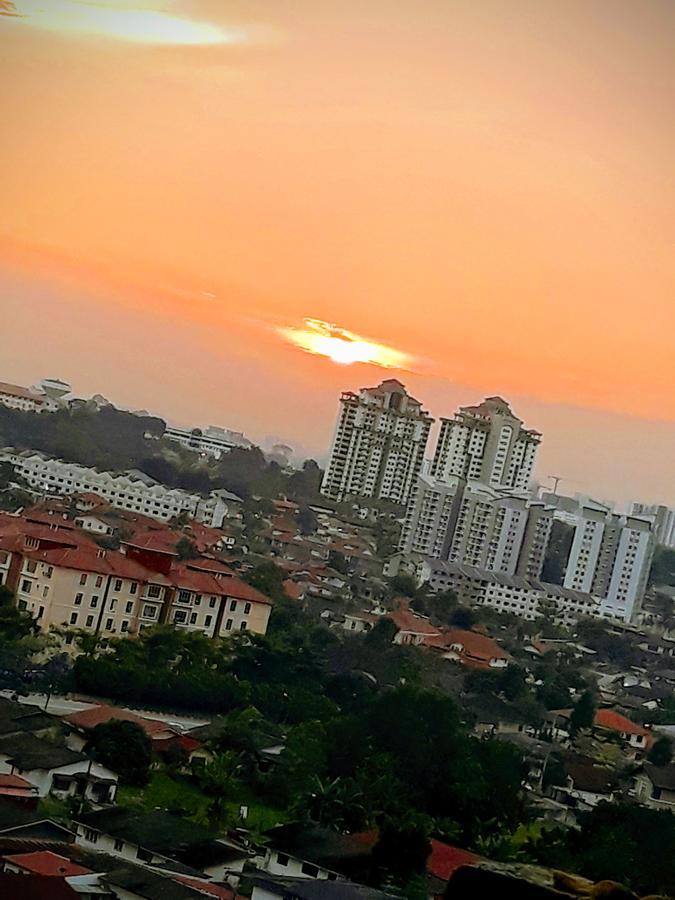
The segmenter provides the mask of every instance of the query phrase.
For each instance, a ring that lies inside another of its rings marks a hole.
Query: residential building
[[[419,583],[428,583],[432,591],[452,590],[456,593],[460,602],[469,605],[485,605],[530,621],[534,620],[550,607],[554,610],[553,618],[562,624],[573,625],[580,616],[600,616],[600,600],[589,594],[542,582],[535,579],[489,571],[451,562],[426,558],[417,562],[416,572]]]
[[[631,515],[642,518],[649,518],[653,520],[653,529],[656,543],[672,549],[675,548],[675,510],[664,505],[650,504],[646,504],[634,502],[631,507]]]
[[[50,410],[52,407],[49,398],[24,387],[7,383],[0,382],[0,404],[11,409],[30,412],[40,412]]]
[[[647,762],[635,777],[634,795],[639,802],[650,807],[658,809],[667,809],[675,813],[675,763],[659,767]]]
[[[361,389],[358,393],[345,392],[341,395],[339,412],[329,460],[321,487],[323,495],[339,501],[351,496],[391,501],[400,504],[407,504],[415,480],[421,469],[432,419],[417,400],[410,396],[400,382],[389,378],[376,387]]]
[[[241,432],[237,432],[217,426],[210,425],[203,428],[183,428],[167,425],[163,436],[172,441],[176,442],[189,449],[218,459],[224,454],[228,453],[235,448],[250,449],[254,446]]]
[[[24,478],[30,487],[43,495],[84,493],[94,493],[115,508],[136,512],[164,521],[186,514],[206,524],[218,527],[231,512],[233,506],[237,508],[241,500],[227,491],[215,491],[205,497],[174,488],[169,488],[139,470],[117,473],[101,471],[50,457],[38,451],[20,451],[6,448],[0,452],[0,459],[12,463],[17,474]]]
[[[476,406],[461,407],[452,418],[443,418],[430,473],[436,478],[445,479],[450,476],[456,476],[498,487],[524,489],[528,487],[541,437],[540,433],[523,427],[523,422],[513,414],[508,403],[500,397],[489,397]]]
[[[467,482],[456,476],[449,476],[444,480],[422,475],[417,478],[407,510],[401,534],[400,548],[403,553],[445,559],[487,570],[536,578],[540,577],[554,512],[542,502],[533,500],[526,495],[500,489],[478,482]]]

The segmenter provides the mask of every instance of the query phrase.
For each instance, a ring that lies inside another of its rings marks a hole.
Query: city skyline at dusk
[[[329,448],[338,394],[397,376],[437,419],[487,395],[502,394],[528,425],[544,433],[536,476],[562,475],[564,491],[675,503],[671,471],[675,438],[672,174],[675,132],[671,114],[675,73],[669,39],[675,20],[672,4],[654,1],[646,10],[633,3],[429,3],[420,18],[413,3],[355,4],[195,2],[32,2],[0,3],[0,31],[10,89],[0,101],[7,133],[0,149],[0,280],[6,324],[0,339],[2,378],[24,384],[46,374],[67,378],[82,395],[100,392],[124,407],[143,408],[184,424],[223,424],[261,440],[273,434],[322,459]]]

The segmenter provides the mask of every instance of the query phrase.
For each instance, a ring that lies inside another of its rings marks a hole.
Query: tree
[[[318,523],[318,518],[315,512],[308,506],[302,506],[299,511],[297,517],[297,521],[300,532],[304,535],[308,535],[312,534],[316,531]]]
[[[398,574],[391,579],[390,586],[392,596],[402,596],[414,598],[417,591],[417,585],[413,576],[406,574]]]
[[[573,734],[577,734],[580,730],[592,727],[595,717],[596,708],[593,694],[589,691],[584,691],[574,707],[570,716],[570,725]]]
[[[419,816],[411,817],[405,822],[389,820],[381,827],[378,841],[372,852],[372,861],[376,874],[376,880],[381,884],[388,874],[397,883],[402,885],[408,883],[416,875],[424,871],[431,848],[428,831],[429,825],[428,821]]]
[[[369,646],[388,646],[393,642],[395,637],[398,632],[398,628],[392,619],[386,616],[380,618],[366,635],[364,639],[365,644]]]
[[[85,750],[96,760],[118,774],[122,783],[137,786],[147,785],[152,757],[152,742],[145,732],[135,721],[113,720],[97,725],[93,730]]]
[[[239,777],[242,770],[241,756],[231,751],[227,751],[219,754],[207,765],[199,771],[199,784],[210,799],[208,811],[209,822],[216,828],[222,826],[227,816],[228,804],[240,794],[241,787]]]
[[[177,554],[178,560],[182,561],[196,558],[199,554],[197,547],[188,537],[182,536],[177,542],[175,547]]]
[[[656,766],[668,766],[672,761],[673,755],[672,744],[669,738],[664,735],[658,738],[652,746],[648,754],[648,758],[649,762]]]
[[[455,627],[462,629],[471,629],[477,620],[476,615],[473,610],[467,607],[458,606],[452,613],[450,620],[450,624]]]
[[[284,580],[284,572],[273,561],[263,561],[246,574],[245,578],[246,582],[270,598],[274,600],[284,599],[286,597],[283,584]]]

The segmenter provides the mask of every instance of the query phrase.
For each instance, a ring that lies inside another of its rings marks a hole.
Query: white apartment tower
[[[415,480],[421,469],[430,428],[433,420],[417,401],[409,395],[399,380],[387,379],[375,388],[362,388],[358,393],[345,392],[341,395],[339,412],[329,460],[321,487],[323,495],[339,501],[349,496],[388,500],[400,504],[407,504]]]
[[[452,476],[459,476],[471,481],[478,481],[491,486],[523,490],[527,488],[532,474],[537,448],[541,440],[541,434],[523,427],[522,421],[515,416],[506,401],[499,397],[488,397],[480,405],[463,407],[451,418],[443,418],[431,470],[433,476],[442,479]]]
[[[636,503],[634,502],[631,508],[631,515],[643,518],[650,518],[654,523],[655,542],[675,550],[675,510],[664,505]]]

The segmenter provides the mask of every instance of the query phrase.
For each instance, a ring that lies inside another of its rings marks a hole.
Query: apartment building
[[[656,504],[647,504],[634,502],[631,507],[631,515],[636,517],[653,519],[653,529],[656,543],[672,549],[675,548],[675,510],[664,505]]]
[[[400,382],[389,378],[376,387],[361,389],[358,393],[344,392],[340,399],[340,407],[329,460],[321,487],[323,495],[339,501],[351,496],[386,500],[401,504],[407,504],[416,478],[421,469],[432,419],[417,400],[410,396]]]
[[[616,514],[606,506],[584,498],[579,501],[579,509],[571,514],[568,509],[563,513],[564,521],[574,527],[574,535],[563,582],[565,587],[589,592],[601,599],[604,614],[630,622],[639,611],[645,592],[655,544],[652,518]]]
[[[101,471],[50,457],[38,451],[31,450],[21,451],[6,448],[0,452],[0,459],[9,462],[14,466],[16,473],[24,478],[31,488],[44,495],[93,492],[114,507],[143,514],[163,521],[167,521],[184,513],[208,525],[220,527],[224,519],[231,514],[233,505],[241,501],[228,491],[215,491],[205,497],[178,489],[166,487],[139,470],[120,473]]]
[[[479,481],[490,486],[526,490],[530,481],[541,436],[539,432],[524,428],[522,421],[514,415],[508,403],[500,397],[489,397],[478,405],[461,407],[452,418],[443,418],[430,473],[434,477],[444,480],[450,476],[462,477],[469,481]]]
[[[463,604],[492,607],[502,613],[510,613],[529,621],[533,621],[549,608],[555,608],[554,619],[565,626],[571,626],[582,616],[603,616],[599,599],[589,594],[515,575],[508,575],[441,560],[428,559],[418,562],[416,573],[420,583],[427,583],[433,591],[453,590]]]
[[[42,631],[58,628],[79,629],[104,636],[135,634],[145,627],[165,623],[190,631],[200,631],[208,637],[222,637],[235,631],[266,632],[271,606],[268,598],[238,578],[226,565],[215,559],[200,558],[180,563],[174,549],[152,547],[143,539],[130,539],[123,547],[124,552],[102,549],[70,527],[36,525],[8,515],[0,524],[0,578],[15,594],[17,605],[32,615]]]
[[[451,476],[443,480],[424,475],[418,477],[407,510],[399,546],[402,553],[424,555],[511,575],[516,574],[537,578],[541,575],[552,519],[552,509],[524,495]]]

